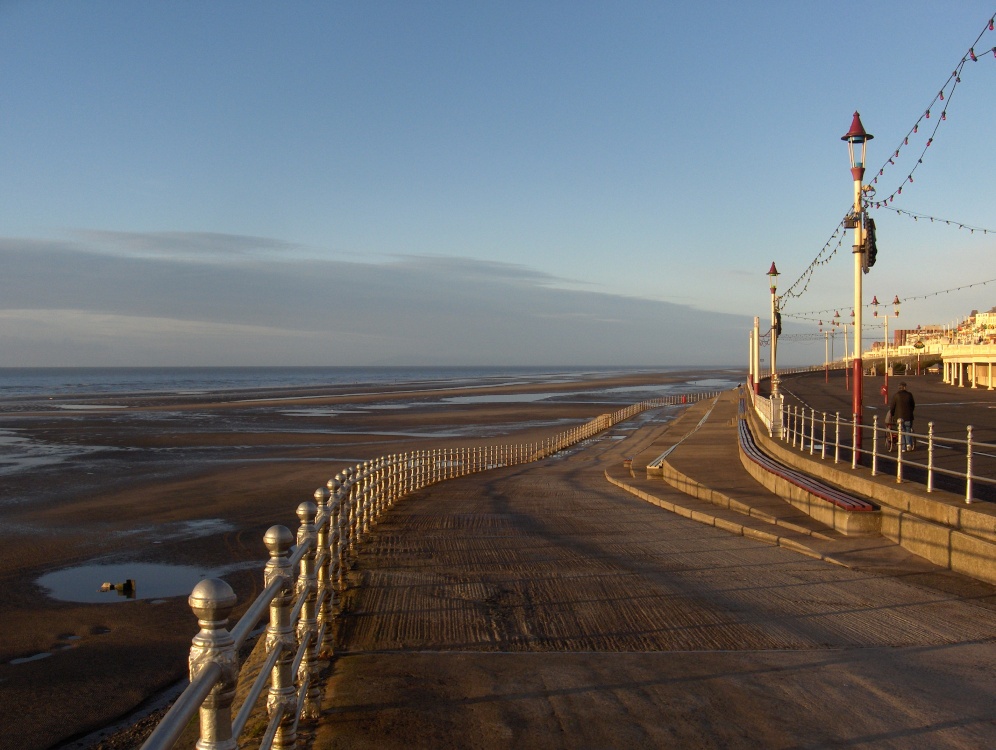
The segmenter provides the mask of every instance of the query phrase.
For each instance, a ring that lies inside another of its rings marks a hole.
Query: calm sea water
[[[180,393],[272,388],[364,384],[389,384],[432,381],[454,382],[489,381],[504,383],[523,381],[573,380],[590,376],[639,371],[614,368],[591,368],[493,367],[485,368],[451,367],[436,368],[424,367],[194,367],[190,368],[0,368],[0,398],[51,395],[55,396],[142,393]]]

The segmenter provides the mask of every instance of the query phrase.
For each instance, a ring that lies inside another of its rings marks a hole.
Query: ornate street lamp
[[[772,398],[778,396],[778,379],[776,365],[776,359],[777,339],[780,332],[780,313],[778,312],[776,292],[777,286],[777,276],[780,275],[773,261],[768,272],[771,298],[771,351],[770,355],[771,381],[771,394]]]
[[[862,275],[868,267],[864,244],[864,212],[862,202],[862,182],[865,170],[866,143],[874,138],[866,132],[856,111],[853,116],[850,130],[840,139],[847,142],[850,160],[851,173],[854,185],[854,198],[853,213],[845,220],[845,226],[854,229],[854,241],[853,245],[855,298],[854,305],[855,314],[854,327],[854,358],[853,362],[854,388],[852,394],[852,414],[855,426],[854,441],[854,450],[860,450],[862,434],[861,426],[863,417],[862,410]]]

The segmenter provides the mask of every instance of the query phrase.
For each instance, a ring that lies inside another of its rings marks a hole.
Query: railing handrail
[[[401,498],[434,483],[482,471],[545,459],[648,409],[671,405],[686,405],[718,395],[720,390],[649,399],[599,416],[539,442],[425,449],[383,456],[345,468],[314,493],[315,502],[301,502],[296,511],[300,524],[296,537],[284,526],[272,526],[263,537],[270,556],[264,571],[265,586],[230,631],[225,629],[236,595],[221,579],[205,579],[196,586],[189,600],[203,628],[191,645],[191,682],[144,744],[142,750],[166,750],[172,747],[196,712],[201,711],[200,745],[217,750],[236,750],[236,741],[267,684],[269,722],[260,748],[290,748],[296,744],[298,721],[318,718],[318,659],[332,654],[331,620],[345,584],[345,573],[358,545],[383,514]],[[271,619],[265,633],[266,659],[234,721],[230,714],[239,670],[237,651],[261,621],[268,607]]]
[[[898,446],[895,458],[897,484],[907,480],[903,473],[904,467],[914,466],[926,470],[926,492],[934,492],[934,474],[940,474],[964,481],[964,503],[974,503],[973,485],[978,482],[996,486],[996,478],[973,471],[973,462],[991,451],[996,451],[996,444],[973,440],[973,425],[966,425],[966,438],[939,436],[934,433],[934,423],[929,421],[927,433],[919,433],[911,430],[907,433],[915,440],[926,445],[926,463],[913,460],[901,450],[901,420],[894,428],[879,426],[877,414],[870,424],[856,423],[850,418],[841,418],[840,412],[834,412],[832,421],[828,420],[828,412],[818,412],[813,408],[787,404],[782,407],[782,440],[793,448],[813,453],[818,440],[821,446],[821,459],[827,458],[827,432],[830,425],[834,428],[832,441],[834,463],[839,463],[841,448],[852,454],[851,467],[857,469],[858,457],[862,453],[870,456],[871,472],[873,476],[881,473],[878,468],[879,458],[889,455],[878,448],[881,437],[893,432]],[[964,448],[965,471],[939,466],[933,461],[937,447]],[[760,414],[761,405],[767,399],[756,399],[755,409]],[[840,440],[841,434],[852,436],[850,442]],[[865,445],[864,436],[870,437],[870,448]],[[863,439],[857,440],[859,431]]]

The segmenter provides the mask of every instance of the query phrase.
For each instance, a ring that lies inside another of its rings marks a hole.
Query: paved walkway
[[[996,662],[996,589],[919,562],[893,545],[867,540],[859,546],[812,524],[749,478],[737,459],[730,400],[720,400],[706,422],[668,457],[683,473],[748,507],[748,515],[690,497],[657,480],[646,479],[640,467],[694,428],[709,405],[692,406],[671,426],[652,412],[550,460],[445,482],[403,500],[362,546],[339,629],[340,649],[325,690],[323,719],[314,737],[315,748],[549,748],[612,747],[757,748],[843,746],[928,748],[996,746],[993,673]],[[622,469],[623,457],[634,457],[635,472]]]

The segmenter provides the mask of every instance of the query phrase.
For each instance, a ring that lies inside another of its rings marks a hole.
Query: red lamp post
[[[866,132],[860,120],[859,113],[855,111],[849,131],[840,139],[848,143],[851,172],[854,185],[854,199],[853,212],[845,222],[845,226],[854,229],[853,255],[855,259],[854,268],[855,302],[853,375],[854,379],[854,388],[852,394],[852,416],[855,424],[854,443],[855,452],[861,449],[863,412],[862,393],[862,275],[867,269],[867,258],[864,245],[864,212],[862,204],[862,184],[867,144],[874,136]]]

